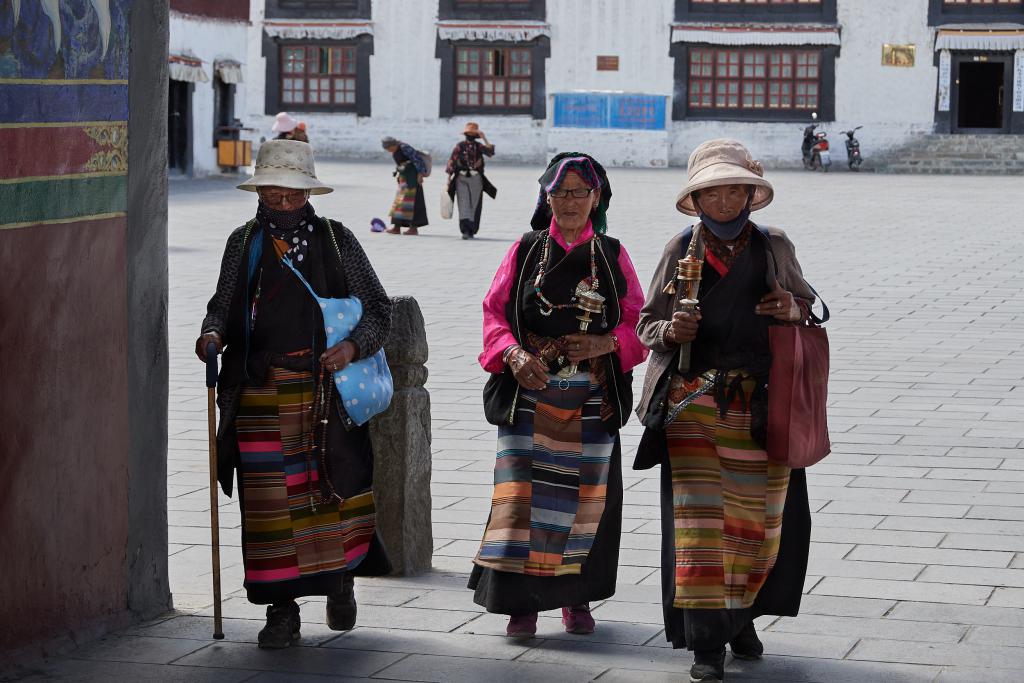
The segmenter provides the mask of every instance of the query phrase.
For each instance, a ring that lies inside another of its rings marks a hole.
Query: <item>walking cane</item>
[[[209,449],[210,487],[211,545],[214,608],[214,639],[223,639],[221,604],[221,580],[220,569],[218,497],[216,422],[216,411],[215,392],[218,372],[217,345],[211,342],[206,347],[206,382],[208,398],[208,427]]]

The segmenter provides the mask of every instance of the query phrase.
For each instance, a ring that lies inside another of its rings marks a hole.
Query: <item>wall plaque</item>
[[[619,57],[616,55],[597,55],[597,71],[619,71]]]
[[[883,43],[882,60],[882,66],[905,67],[913,67],[915,63],[916,46],[912,44],[908,45],[899,45]]]

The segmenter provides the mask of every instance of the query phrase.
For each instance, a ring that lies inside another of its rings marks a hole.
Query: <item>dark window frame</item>
[[[266,7],[265,14],[266,18],[311,19],[372,19],[371,0],[353,0],[354,7],[347,9],[342,8],[318,7],[319,2],[312,0],[308,3],[313,7],[281,7],[282,0],[266,0]],[[287,2],[299,2],[302,0],[283,0]]]
[[[695,4],[690,0],[675,0],[675,21],[680,22],[698,21],[703,22],[764,22],[783,23],[806,22],[837,24],[837,0],[822,0],[819,6],[798,5],[794,6],[749,6],[743,5],[699,6],[704,3]]]
[[[669,54],[675,59],[674,70],[674,88],[672,112],[672,120],[714,120],[760,122],[806,122],[811,120],[811,111],[817,111],[819,121],[828,122],[835,120],[835,60],[839,53],[838,46],[797,45],[783,46],[766,46],[754,45],[728,46],[708,44],[673,43]],[[723,108],[689,108],[690,50],[731,50],[738,50],[816,52],[820,53],[819,64],[818,109],[796,109],[776,110],[765,108],[761,109]]]
[[[228,133],[218,130],[219,126],[226,125],[230,126],[235,117],[236,85],[222,81],[217,73],[211,80],[213,91],[213,147],[217,148],[219,139],[239,139],[238,132]],[[222,114],[228,123],[224,124],[220,119]]]
[[[1024,6],[976,6],[970,9],[959,7],[947,7],[943,0],[929,0],[928,17],[929,27],[949,23],[970,23],[1001,22],[1015,18],[1024,23]]]
[[[498,6],[491,8],[467,9],[458,7],[458,0],[438,0],[438,16],[440,20],[492,20],[496,19],[507,20],[511,19],[526,20],[546,20],[546,0],[530,0],[527,7],[510,8]]]
[[[265,84],[265,113],[271,115],[284,111],[319,113],[352,113],[362,117],[371,115],[370,69],[369,60],[374,51],[373,35],[364,34],[348,40],[302,39],[275,39],[263,32],[263,55],[266,59]],[[334,104],[284,103],[281,85],[282,73],[281,54],[284,48],[291,46],[344,47],[356,47],[355,104]]]
[[[538,119],[546,119],[546,95],[545,80],[546,62],[550,54],[550,42],[546,35],[527,42],[499,41],[469,41],[437,39],[435,56],[441,60],[441,84],[439,98],[439,117],[444,118],[469,115],[478,116],[498,116],[523,115]],[[527,109],[514,109],[507,107],[457,107],[455,102],[456,92],[456,52],[458,47],[490,49],[506,48],[528,50],[531,54],[531,106]]]

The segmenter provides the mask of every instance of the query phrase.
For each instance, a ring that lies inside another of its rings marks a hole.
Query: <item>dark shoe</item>
[[[537,613],[523,615],[511,616],[506,629],[506,635],[511,638],[533,638],[536,632]]]
[[[690,671],[690,683],[721,683],[724,679],[724,671],[725,649],[724,647],[719,650],[694,651],[694,661]]]
[[[405,230],[402,234],[407,235],[419,235],[418,228],[416,227],[410,227]]]
[[[281,649],[289,647],[293,641],[300,637],[300,627],[299,606],[293,601],[267,606],[267,622],[264,628],[258,633],[258,647],[265,649]]]
[[[343,582],[342,590],[338,593],[327,596],[326,615],[327,626],[332,630],[339,631],[348,631],[355,627],[357,616],[357,605],[354,593],[354,580],[351,574],[346,573]]]
[[[468,233],[463,232],[462,234],[462,238],[463,240],[467,240],[472,238],[472,235]]]
[[[735,637],[729,643],[733,656],[738,659],[745,660],[753,660],[760,659],[763,654],[764,650],[763,644],[759,639],[752,621],[747,623]]]
[[[469,225],[469,221],[465,219],[459,219],[459,226],[460,230],[463,239],[469,239],[471,236],[471,231]]]
[[[385,232],[389,234],[401,234],[401,233],[400,229],[396,226],[390,226],[392,227],[386,229]]]
[[[562,608],[562,622],[567,633],[581,635],[593,634],[595,627],[595,621],[590,612],[589,603]]]

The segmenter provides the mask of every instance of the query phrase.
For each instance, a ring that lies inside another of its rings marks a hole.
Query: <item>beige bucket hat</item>
[[[763,178],[763,167],[761,163],[753,159],[749,152],[740,142],[729,139],[714,139],[701,144],[691,153],[688,163],[688,183],[677,196],[676,207],[680,212],[692,216],[699,215],[691,196],[693,192],[715,186],[739,184],[751,185],[755,186],[755,192],[751,206],[751,212],[760,209],[771,203],[774,193],[772,185]]]
[[[269,140],[260,146],[255,165],[254,175],[238,186],[238,189],[255,192],[261,187],[276,186],[292,189],[309,190],[312,195],[328,194],[334,190],[316,178],[312,148],[308,143],[295,140]]]

